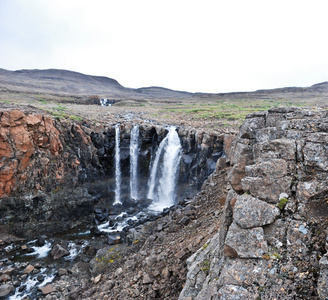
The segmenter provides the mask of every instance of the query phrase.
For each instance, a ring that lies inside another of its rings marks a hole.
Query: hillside
[[[115,79],[99,76],[86,75],[76,72],[55,69],[41,70],[27,70],[11,71],[0,69],[0,88],[3,90],[8,90],[21,92],[53,94],[83,96],[92,95],[99,95],[106,98],[131,99],[139,99],[145,96],[153,98],[187,97],[191,93],[180,92],[158,87],[143,88],[137,89],[132,89],[124,87],[118,83]]]

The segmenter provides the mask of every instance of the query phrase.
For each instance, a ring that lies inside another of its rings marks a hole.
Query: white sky
[[[86,74],[107,76],[118,80],[123,86],[130,87],[160,86],[173,89],[194,92],[214,92],[249,91],[258,89],[291,86],[307,86],[328,80],[328,0],[282,0],[201,0],[42,0],[0,0],[0,67],[10,70],[55,68],[76,71]]]

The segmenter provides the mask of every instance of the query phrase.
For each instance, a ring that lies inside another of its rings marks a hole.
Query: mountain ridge
[[[116,80],[110,77],[102,76],[89,75],[74,71],[59,69],[25,69],[12,71],[0,68],[0,88],[15,91],[20,91],[42,93],[44,92],[56,94],[71,95],[98,95],[109,98],[130,99],[140,99],[145,97],[152,98],[170,98],[211,97],[239,96],[248,95],[257,96],[261,94],[267,95],[280,93],[284,94],[289,93],[299,93],[303,94],[307,92],[324,93],[328,93],[328,81],[318,83],[308,87],[286,87],[270,89],[262,89],[250,92],[211,93],[207,93],[201,92],[193,93],[185,91],[180,91],[158,86],[154,86],[137,88],[129,88],[122,85]]]

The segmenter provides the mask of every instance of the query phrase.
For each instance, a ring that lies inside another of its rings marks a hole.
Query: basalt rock
[[[230,165],[227,178],[231,188],[226,198],[223,215],[219,221],[220,229],[208,244],[206,249],[201,248],[187,260],[188,266],[187,281],[178,299],[328,299],[327,277],[327,246],[325,234],[328,223],[328,209],[327,172],[328,112],[320,109],[314,111],[295,108],[275,108],[267,112],[248,115],[240,130],[239,135],[232,141],[230,153],[225,154]]]
[[[115,179],[114,159],[115,151],[115,130],[112,124],[105,126],[100,125],[94,126],[87,122],[78,122],[68,119],[56,119],[42,112],[26,108],[26,111],[16,110],[4,110],[0,112],[0,227],[22,237],[33,237],[37,234],[48,234],[68,230],[84,223],[90,223],[94,219],[101,222],[107,219],[108,213],[105,207],[103,212],[94,211],[94,206],[102,207],[114,202]],[[217,159],[222,155],[225,137],[198,131],[178,128],[179,135],[183,146],[183,158],[180,166],[178,199],[192,196],[199,191],[203,182],[215,169]],[[167,129],[161,126],[140,123],[140,149],[138,174],[141,197],[146,199],[146,192],[149,175],[149,167],[156,148],[167,133]],[[122,183],[122,197],[123,207],[136,206],[129,198],[130,154],[129,149],[132,123],[120,123]]]

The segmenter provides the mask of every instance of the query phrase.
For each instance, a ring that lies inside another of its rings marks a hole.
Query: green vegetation
[[[117,250],[116,252],[118,245],[116,245],[108,250],[108,252],[104,255],[100,257],[96,257],[95,259],[98,263],[109,264],[113,263],[115,260],[121,258],[121,256]]]
[[[61,112],[65,111],[67,108],[66,107],[61,105],[62,104],[58,104],[57,107],[51,108],[56,111]]]
[[[202,263],[201,270],[206,273],[207,276],[209,274],[210,266],[210,262],[208,260],[204,260]]]
[[[1,103],[7,104],[11,104],[11,101],[7,100],[0,100]]]
[[[286,198],[281,198],[278,204],[278,208],[281,210],[283,210],[285,207],[288,201],[288,199]]]
[[[202,248],[204,251],[208,246],[208,244],[204,244]]]
[[[73,120],[80,121],[84,120],[81,118],[81,117],[73,115],[70,115],[69,118]]]
[[[243,100],[233,100],[217,101],[205,103],[180,103],[170,107],[164,108],[159,112],[164,113],[169,112],[179,114],[182,118],[185,116],[189,116],[193,119],[205,119],[203,120],[214,119],[219,120],[238,121],[239,124],[244,120],[247,114],[254,112],[265,111],[269,109],[274,107],[285,106],[302,106],[302,103],[296,103],[284,100],[285,99],[275,100],[256,100],[247,99]]]

